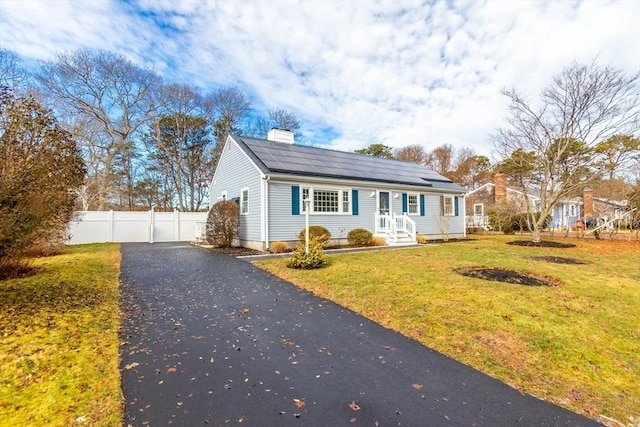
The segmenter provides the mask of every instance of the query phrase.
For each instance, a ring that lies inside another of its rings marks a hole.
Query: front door
[[[389,192],[381,192],[383,191],[379,192],[379,202],[378,207],[380,216],[381,215],[388,215],[390,212],[390,197]]]

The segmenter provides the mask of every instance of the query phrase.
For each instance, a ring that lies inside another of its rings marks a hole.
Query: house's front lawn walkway
[[[522,390],[611,425],[620,425],[608,419],[613,418],[625,425],[636,425],[640,420],[640,289],[640,241],[610,241],[587,239],[556,239],[560,242],[576,244],[575,248],[536,248],[505,244],[523,236],[472,236],[474,240],[411,249],[329,256],[329,266],[320,270],[304,271],[287,269],[284,260],[259,261],[257,265],[318,295],[333,301]],[[552,278],[554,286],[525,286],[461,276],[453,270],[476,267],[512,270]],[[575,262],[542,262],[561,258]]]

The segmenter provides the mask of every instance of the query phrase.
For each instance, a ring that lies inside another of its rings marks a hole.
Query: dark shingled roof
[[[397,160],[376,157],[360,154],[278,142],[232,135],[233,140],[237,142],[265,174],[273,173],[379,182],[421,186],[444,190],[463,192],[467,190],[447,178],[423,166],[414,163]]]

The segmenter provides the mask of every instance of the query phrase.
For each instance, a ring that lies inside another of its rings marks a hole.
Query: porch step
[[[394,240],[388,236],[387,237],[387,245],[392,246],[400,246],[415,245],[417,241],[408,235],[403,233],[398,233],[398,236],[396,241],[392,241]]]

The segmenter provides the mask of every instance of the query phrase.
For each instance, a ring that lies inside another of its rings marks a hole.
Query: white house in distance
[[[349,231],[358,228],[367,229],[375,235],[385,237],[388,244],[415,243],[417,233],[432,239],[465,237],[464,197],[465,189],[446,178],[420,165],[402,161],[294,144],[293,132],[273,128],[266,140],[231,135],[227,139],[210,186],[210,206],[221,200],[236,200],[240,208],[239,242],[241,246],[262,251],[268,250],[273,242],[282,241],[295,246],[299,232],[305,227],[305,200],[308,200],[310,225],[322,225],[330,231],[334,240],[345,240]]]

